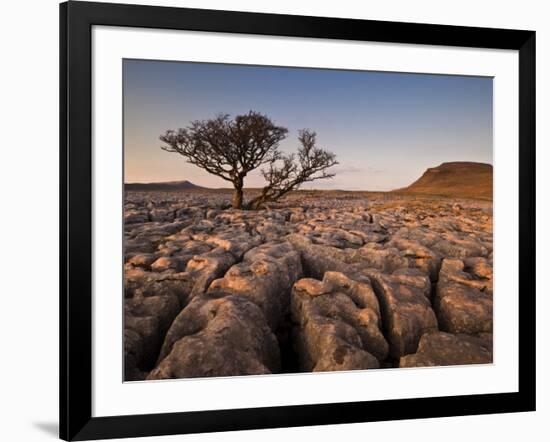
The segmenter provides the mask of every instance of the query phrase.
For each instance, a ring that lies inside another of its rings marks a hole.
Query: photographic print
[[[124,231],[124,381],[130,381],[442,366],[493,363],[493,81],[490,77],[123,59]]]

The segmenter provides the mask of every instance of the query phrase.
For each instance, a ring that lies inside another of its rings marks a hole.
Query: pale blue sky
[[[319,146],[336,153],[340,165],[335,167],[336,178],[326,181],[317,181],[308,187],[356,190],[390,190],[408,185],[420,176],[425,169],[449,161],[474,161],[492,164],[492,78],[475,77],[253,66],[176,62],[124,60],[124,126],[125,182],[153,182],[185,179],[205,187],[228,187],[228,183],[188,163],[179,155],[161,150],[159,136],[167,130],[186,126],[191,120],[211,118],[219,113],[239,114],[254,110],[267,115],[277,124],[289,128],[288,137],[280,145],[283,151],[291,152],[298,148],[297,133],[300,128],[308,128],[316,131]],[[246,178],[245,187],[260,187],[264,182],[257,170]]]

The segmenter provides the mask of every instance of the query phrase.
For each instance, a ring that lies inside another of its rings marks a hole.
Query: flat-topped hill
[[[487,198],[492,199],[493,175],[493,166],[489,164],[472,162],[449,162],[443,163],[439,166],[427,169],[421,177],[406,188],[397,189],[393,192],[417,194],[424,194],[443,195],[456,197],[473,198]]]

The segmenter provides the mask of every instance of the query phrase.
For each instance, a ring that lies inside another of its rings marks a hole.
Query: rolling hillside
[[[189,190],[196,190],[205,189],[186,180],[181,181],[164,182],[150,183],[125,183],[125,190],[130,191],[166,191]]]

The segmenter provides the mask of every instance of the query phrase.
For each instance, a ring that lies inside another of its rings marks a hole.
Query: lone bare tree
[[[278,144],[287,134],[287,129],[276,125],[267,117],[259,113],[251,111],[247,114],[237,116],[232,121],[228,114],[221,114],[210,120],[194,121],[186,128],[181,128],[176,131],[169,130],[159,138],[167,145],[160,147],[164,150],[177,153],[185,157],[189,163],[194,164],[212,174],[232,183],[235,190],[232,204],[234,208],[242,208],[244,179],[249,172],[264,164],[271,163],[279,155]]]
[[[283,155],[279,149],[279,142],[285,138],[288,132],[287,128],[276,126],[267,116],[251,111],[246,114],[237,116],[232,120],[228,114],[221,114],[212,119],[192,121],[188,127],[168,131],[159,138],[166,144],[160,147],[165,151],[177,153],[185,157],[188,162],[197,166],[212,174],[232,183],[235,190],[232,202],[232,208],[243,209],[243,195],[244,179],[249,172],[263,165],[269,166],[262,173],[268,184],[262,189],[262,194],[247,204],[245,208],[256,209],[268,202],[276,200],[305,182],[335,176],[324,171],[337,163],[334,155],[315,146],[315,133],[305,130],[301,131],[299,138],[301,145],[297,159],[295,155]]]

